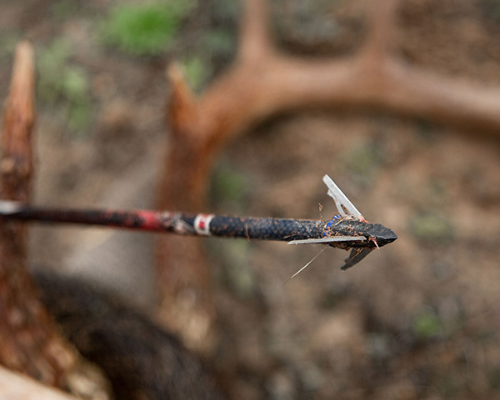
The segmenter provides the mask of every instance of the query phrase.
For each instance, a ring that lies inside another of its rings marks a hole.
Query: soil
[[[500,301],[499,235],[500,231],[500,149],[498,141],[471,132],[375,112],[319,111],[282,115],[261,124],[231,144],[218,161],[213,177],[210,211],[224,214],[308,218],[319,218],[318,203],[323,204],[322,217],[327,220],[336,212],[320,178],[328,172],[368,220],[393,228],[400,238],[346,272],[338,270],[348,253],[333,249],[325,252],[307,269],[289,282],[289,277],[318,253],[318,248],[232,240],[207,240],[217,299],[219,336],[213,359],[214,369],[232,381],[227,386],[235,399],[441,399],[500,398],[500,314],[495,310]],[[72,131],[65,116],[64,102],[38,105],[37,142],[39,164],[35,203],[66,206],[155,207],[155,184],[168,143],[163,118],[168,87],[163,73],[168,62],[193,50],[196,34],[222,23],[234,30],[235,17],[221,18],[221,0],[199,6],[209,14],[194,12],[171,53],[156,57],[133,57],[103,46],[95,37],[95,23],[117,0],[76,2],[75,12],[60,18],[53,13],[58,2],[49,0],[27,1],[3,0],[0,9],[0,98],[6,98],[14,43],[20,37],[31,39],[40,55],[53,40],[64,37],[73,45],[68,63],[83,69],[89,78],[92,109],[86,128]],[[398,44],[401,56],[433,72],[489,86],[500,86],[500,5],[497,0],[452,1],[405,1],[400,17]],[[34,227],[32,231],[31,263],[97,280],[143,308],[154,307],[153,235],[66,227]],[[317,56],[336,56],[355,51],[364,37],[366,1],[337,1],[300,9],[293,1],[275,2],[274,16],[280,44],[286,51]],[[221,73],[231,56],[213,52],[211,71]],[[302,36],[293,24],[307,26]]]

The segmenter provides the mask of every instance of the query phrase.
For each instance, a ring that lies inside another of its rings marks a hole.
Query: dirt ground
[[[220,334],[213,359],[214,370],[231,378],[230,391],[238,399],[500,399],[500,313],[500,276],[498,236],[500,232],[500,142],[476,133],[370,111],[319,111],[275,117],[233,142],[220,159],[213,175],[210,212],[229,214],[282,217],[319,218],[318,203],[323,205],[322,217],[329,218],[336,212],[320,178],[328,172],[369,221],[382,223],[395,231],[400,238],[345,273],[338,270],[348,253],[333,249],[323,253],[306,271],[287,283],[287,279],[317,253],[319,248],[291,247],[283,244],[214,239],[207,240],[216,291]],[[61,16],[54,11],[63,1],[3,0],[0,6],[0,98],[7,93],[14,43],[19,37],[33,40],[39,56],[59,37],[70,41],[72,50],[67,63],[82,69],[89,82],[90,113],[85,128],[70,129],[64,102],[39,103],[37,142],[39,163],[35,203],[51,205],[130,207],[154,207],[155,184],[168,141],[163,120],[167,84],[163,73],[168,62],[195,49],[196,35],[221,23],[234,30],[236,16],[220,17],[221,0],[201,4],[182,31],[177,48],[160,57],[131,57],[102,45],[95,37],[95,23],[116,1],[75,2],[75,11]],[[491,87],[500,86],[500,3],[496,0],[452,1],[406,1],[400,15],[399,50],[406,59],[434,72]],[[33,227],[31,263],[95,279],[145,309],[154,305],[153,249],[154,235],[64,227]],[[275,1],[274,22],[280,45],[287,51],[318,56],[334,56],[354,52],[363,38],[365,1],[336,1],[294,9],[287,20],[279,11],[285,2]],[[214,55],[211,70],[219,74],[230,59],[231,52]]]

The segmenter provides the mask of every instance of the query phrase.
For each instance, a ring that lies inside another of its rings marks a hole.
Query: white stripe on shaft
[[[0,200],[0,215],[7,215],[15,213],[21,210],[22,209],[22,205],[20,203],[13,201]]]

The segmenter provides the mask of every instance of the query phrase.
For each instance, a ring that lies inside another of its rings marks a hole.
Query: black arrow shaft
[[[355,242],[345,241],[341,243],[329,243],[333,246],[345,248],[349,247],[372,247],[377,243],[381,246],[394,240],[398,237],[390,230],[378,224],[374,224],[336,217],[327,223],[316,220],[221,216],[210,214],[192,214],[179,212],[140,210],[120,210],[66,209],[48,208],[25,205],[16,202],[0,201],[0,219],[10,220],[33,221],[44,223],[60,223],[94,225],[154,232],[168,232],[183,235],[211,236],[283,241],[314,239],[337,236],[346,238],[363,236],[368,240]]]

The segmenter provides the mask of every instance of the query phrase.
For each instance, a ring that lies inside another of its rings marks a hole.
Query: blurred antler
[[[0,367],[0,400],[10,400],[14,399],[31,400],[77,400],[77,398],[69,395],[69,394],[44,386],[37,382],[25,376],[15,373],[4,368]]]
[[[200,210],[204,208],[208,178],[214,158],[227,141],[254,123],[278,112],[299,108],[328,107],[341,108],[374,108],[399,114],[418,117],[490,134],[498,134],[500,130],[500,89],[485,87],[437,75],[406,63],[395,54],[394,45],[398,0],[372,2],[370,13],[370,34],[367,42],[358,54],[340,59],[310,60],[280,54],[273,46],[267,28],[267,12],[264,0],[246,0],[238,53],[234,65],[198,98],[191,93],[177,67],[173,65],[169,71],[172,90],[168,112],[168,123],[171,136],[168,159],[162,182],[160,206],[166,209]],[[205,328],[210,318],[210,301],[202,293],[207,293],[208,273],[202,252],[196,240],[190,241],[172,237],[162,237],[159,246],[159,286],[164,318],[173,321],[180,310],[189,321],[203,320]],[[176,306],[178,293],[192,293],[189,315],[186,308]]]
[[[61,386],[68,368],[73,365],[75,355],[72,349],[64,343],[40,301],[28,272],[27,263],[27,234],[25,225],[1,221],[0,230],[0,363],[8,368],[27,374],[47,384]],[[31,198],[32,152],[31,134],[35,116],[33,101],[34,80],[33,49],[29,43],[23,41],[17,47],[10,93],[5,106],[2,142],[3,155],[0,162],[0,195],[2,199],[29,202]]]

